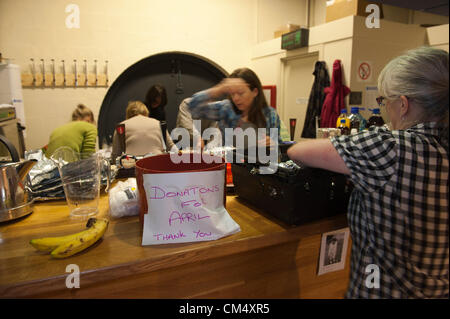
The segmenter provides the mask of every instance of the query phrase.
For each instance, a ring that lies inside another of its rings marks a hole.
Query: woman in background
[[[205,118],[217,121],[224,139],[225,128],[249,127],[266,129],[266,138],[264,142],[268,145],[271,144],[270,139],[270,128],[274,128],[278,129],[277,140],[281,143],[280,130],[280,120],[276,110],[268,105],[265,98],[260,80],[254,72],[247,68],[241,68],[236,70],[227,78],[212,88],[194,94],[188,105],[193,118]]]
[[[165,87],[161,85],[157,84],[149,88],[145,98],[145,102],[144,102],[147,107],[149,112],[148,116],[155,119],[159,121],[166,121],[165,109],[164,108],[167,103],[167,95]]]
[[[65,146],[69,147],[78,153],[94,153],[96,149],[97,130],[95,123],[93,112],[89,108],[82,104],[79,104],[72,114],[72,121],[57,128],[51,133],[48,145],[44,148],[46,157],[50,158],[54,151],[60,147]]]
[[[377,99],[380,106],[385,106],[391,122],[392,132],[383,127],[374,127],[354,135],[300,142],[288,150],[288,156],[296,162],[349,175],[355,187],[350,200],[347,214],[352,238],[351,269],[347,298],[448,298],[449,288],[449,183],[448,139],[449,93],[448,89],[449,67],[449,56],[445,51],[428,47],[422,47],[395,58],[385,66],[378,78],[378,90],[382,95]]]
[[[128,103],[126,111],[126,120],[119,124],[125,124],[125,140],[126,154],[130,155],[139,156],[149,154],[155,155],[164,153],[166,150],[166,146],[163,141],[161,128],[158,120],[148,117],[149,113],[146,105],[138,101],[132,101]],[[125,150],[123,150],[116,131],[115,130],[113,137],[112,158],[122,155]],[[167,131],[166,136],[167,150],[170,151],[174,144]]]

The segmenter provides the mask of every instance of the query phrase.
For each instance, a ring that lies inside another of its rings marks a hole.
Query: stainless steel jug
[[[0,142],[5,145],[11,156],[12,162],[4,163],[0,163],[0,222],[11,220],[24,216],[31,213],[33,209],[33,201],[26,186],[27,182],[28,173],[35,164],[36,164],[37,160],[28,160],[19,162],[20,159],[15,148],[12,143],[7,140],[4,136],[0,135]]]

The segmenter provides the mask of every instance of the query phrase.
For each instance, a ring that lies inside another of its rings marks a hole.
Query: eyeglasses
[[[378,96],[376,99],[376,101],[380,107],[386,105],[386,102],[387,98],[383,96]],[[401,96],[390,96],[389,99],[399,98]],[[409,100],[410,100],[412,99],[407,96],[404,96]]]
[[[383,106],[385,106],[385,102],[386,98],[384,96],[380,96],[376,98],[376,101],[380,107]]]

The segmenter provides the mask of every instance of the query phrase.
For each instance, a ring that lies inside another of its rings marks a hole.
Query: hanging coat
[[[350,89],[342,83],[342,72],[340,60],[335,60],[333,64],[333,71],[332,75],[331,86],[324,89],[326,95],[324,103],[322,107],[320,127],[327,128],[336,127],[336,121],[340,114],[340,110],[346,107],[344,97],[350,93]]]
[[[330,86],[330,80],[327,68],[326,67],[326,63],[322,61],[317,61],[315,64],[315,68],[313,73],[312,73],[315,77],[314,81],[309,98],[305,120],[301,137],[306,138],[316,138],[316,127],[315,118],[320,117],[322,108],[326,94],[324,93],[324,89]]]

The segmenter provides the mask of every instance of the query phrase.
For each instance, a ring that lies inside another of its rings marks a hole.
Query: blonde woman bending
[[[160,122],[153,118],[148,118],[149,112],[145,104],[138,101],[132,101],[128,103],[126,111],[126,120],[119,124],[125,124],[125,140],[126,150],[122,149],[118,134],[114,131],[113,139],[112,158],[119,156],[125,151],[129,155],[140,156],[148,154],[154,154],[152,155],[162,154],[166,149],[162,136]],[[174,144],[168,133],[166,131],[167,150],[170,150]]]
[[[95,153],[97,134],[97,130],[95,123],[93,112],[89,108],[82,104],[79,104],[72,114],[72,121],[57,128],[51,133],[48,145],[44,148],[45,154],[49,159],[56,149],[62,146],[66,146],[71,148],[78,153]]]

